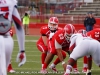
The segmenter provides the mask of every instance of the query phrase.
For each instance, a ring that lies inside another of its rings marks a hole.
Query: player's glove
[[[26,59],[25,51],[22,51],[17,54],[16,62],[19,62],[18,66],[20,66],[18,67],[22,66],[24,63],[25,65]]]

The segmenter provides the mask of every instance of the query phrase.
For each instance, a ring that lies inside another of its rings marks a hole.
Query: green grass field
[[[12,57],[12,65],[16,72],[17,73],[10,74],[9,72],[8,75],[41,75],[39,72],[41,68],[41,61],[40,60],[41,52],[37,49],[36,44],[36,40],[40,37],[38,36],[26,36],[26,41],[25,45],[26,51],[25,49],[26,52],[27,60],[26,64],[21,67],[18,67],[18,63],[16,63],[16,56],[19,50],[17,41],[13,42],[15,43],[13,52]],[[51,73],[49,69],[48,70],[50,73],[46,75],[63,75],[63,69],[61,63],[57,65],[57,70],[58,68],[59,72],[58,74],[54,73]],[[95,66],[93,62],[92,75],[100,75],[100,70],[96,65]],[[80,72],[81,72],[83,66],[82,61],[83,63],[82,59],[79,59],[78,62],[78,68]],[[16,36],[14,36],[14,40],[16,40]],[[69,59],[67,58],[64,60],[66,61]],[[79,75],[86,75],[82,73]],[[73,75],[75,74],[70,74]]]

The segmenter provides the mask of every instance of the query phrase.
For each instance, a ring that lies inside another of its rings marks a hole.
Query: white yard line
[[[30,52],[31,53],[31,52],[39,52],[39,51],[35,51],[33,50],[33,51],[25,51],[25,52]],[[13,50],[13,52],[16,52],[17,53],[18,51]],[[40,53],[41,53],[41,52]]]
[[[28,56],[42,56],[40,55],[25,55]],[[17,55],[13,55],[11,56],[15,56]]]
[[[17,71],[13,74],[41,74],[40,71],[41,68],[33,68],[35,69],[31,68],[15,68],[13,69],[21,70],[23,71],[18,71]],[[61,69],[56,69],[59,71],[56,73],[49,70],[48,73],[49,74],[63,74],[64,73],[63,68]],[[100,69],[93,69],[91,69],[95,71],[96,70],[96,71],[99,70],[100,70]],[[81,72],[80,70],[80,74],[84,74]],[[82,69],[82,67],[78,67],[81,69]],[[24,71],[22,70],[27,70],[28,71]],[[30,70],[32,71],[29,71]],[[72,74],[73,74],[73,73],[72,72]]]
[[[25,40],[25,42],[37,42],[39,40]],[[19,40],[15,40],[13,41],[17,41]]]

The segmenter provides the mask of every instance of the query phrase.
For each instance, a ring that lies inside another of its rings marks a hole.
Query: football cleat
[[[65,72],[64,75],[70,75],[70,74]]]
[[[9,64],[7,70],[8,73],[14,73],[15,71],[15,69],[14,71],[11,64]]]
[[[49,66],[50,70],[51,70],[56,73],[58,72],[56,68],[52,66]]]
[[[6,72],[11,73],[15,73],[15,70],[11,69],[10,69]]]
[[[81,73],[77,70],[79,69],[74,69],[72,73],[75,74],[79,74]]]
[[[84,73],[88,72],[87,71],[87,67],[84,67],[82,71]]]
[[[46,73],[47,75],[47,70],[45,69],[41,69],[40,73],[45,75]]]

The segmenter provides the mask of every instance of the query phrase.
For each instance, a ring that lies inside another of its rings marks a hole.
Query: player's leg
[[[47,45],[46,47],[43,43],[37,43],[37,47],[40,52],[42,52],[41,57],[42,68],[43,68],[44,62],[47,55],[48,47],[47,49]]]
[[[72,67],[73,67],[73,69],[72,73],[75,74],[79,74],[81,72],[78,71],[77,62],[77,60]]]
[[[60,63],[61,62],[59,58],[57,57],[55,60],[49,67],[52,71],[57,72],[58,72],[56,68],[56,65]],[[66,54],[63,50],[62,52],[63,57],[65,60],[66,56]]]
[[[5,37],[4,39],[6,43],[5,42],[5,47],[6,59],[6,67],[8,67],[9,63],[10,62],[13,49],[14,44],[13,41],[12,37],[11,36],[7,36],[7,38]]]
[[[78,58],[80,58],[86,55],[88,55],[88,52],[89,42],[85,42],[88,40],[82,42],[76,46],[71,54],[67,65],[65,74],[63,75],[69,75],[72,69],[72,67]],[[78,54],[77,55],[77,53],[78,53]]]
[[[49,64],[52,60],[54,56],[54,54],[50,53],[49,52],[46,58],[44,63],[43,68],[41,71],[42,74],[46,74],[47,72],[47,70],[46,70]]]
[[[87,66],[88,68],[87,63],[87,56],[84,56],[83,59],[83,67],[82,72],[85,73],[87,72]]]
[[[100,57],[99,59],[100,55],[100,43],[99,42],[97,43],[91,44],[92,46],[91,51],[91,55],[94,62],[97,66],[100,66]]]
[[[0,35],[0,61],[1,59],[0,64],[0,75],[7,75],[6,66],[6,61],[5,48],[5,43],[7,42],[4,42],[4,36]]]

